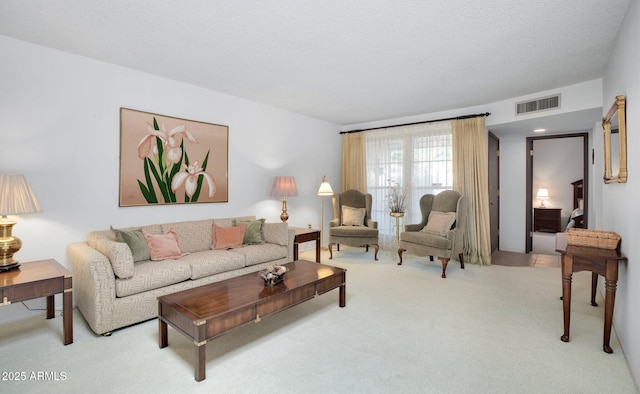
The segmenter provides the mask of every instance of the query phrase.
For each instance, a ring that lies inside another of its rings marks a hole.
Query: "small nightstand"
[[[556,233],[561,231],[561,208],[534,208],[534,231]]]

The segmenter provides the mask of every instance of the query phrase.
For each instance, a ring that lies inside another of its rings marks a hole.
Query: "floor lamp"
[[[317,195],[321,197],[321,201],[322,207],[321,212],[321,232],[322,242],[324,239],[324,233],[323,229],[324,225],[324,197],[329,196],[333,196],[334,193],[329,183],[326,179],[326,176],[323,176],[321,185],[318,190]]]

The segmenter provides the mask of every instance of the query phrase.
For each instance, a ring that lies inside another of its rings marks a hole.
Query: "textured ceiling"
[[[351,124],[478,105],[560,87],[601,77],[630,0],[380,0],[346,1],[342,0],[206,1],[142,0],[1,0],[0,5],[0,34],[154,74],[341,124]]]

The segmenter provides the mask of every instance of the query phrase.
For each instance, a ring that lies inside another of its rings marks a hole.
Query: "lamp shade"
[[[34,194],[22,174],[0,174],[0,216],[27,214],[36,213],[42,210]]]
[[[549,194],[547,189],[545,188],[540,188],[537,193],[536,198],[541,200],[545,200],[549,199]]]
[[[326,179],[326,176],[323,176],[321,185],[320,186],[317,193],[318,196],[332,196],[334,193],[329,183]]]
[[[276,176],[272,187],[271,194],[273,196],[284,196],[282,197],[298,196],[295,180],[293,176]]]

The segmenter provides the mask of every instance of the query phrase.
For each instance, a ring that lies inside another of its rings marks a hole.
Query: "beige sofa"
[[[113,230],[94,231],[88,234],[87,241],[70,244],[66,250],[73,268],[73,284],[75,300],[78,308],[94,332],[98,334],[109,335],[113,330],[157,317],[157,297],[164,295],[264,269],[271,264],[280,264],[293,261],[293,247],[295,231],[284,223],[263,223],[264,242],[227,250],[212,250],[213,223],[219,227],[232,227],[233,220],[246,221],[256,220],[254,216],[233,218],[215,219],[148,225],[123,230],[143,229],[149,234],[161,235],[171,228],[175,229],[182,257],[157,261],[146,260],[134,263],[131,249],[125,242],[116,242]]]

